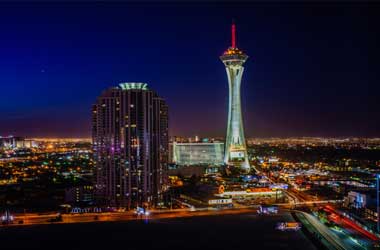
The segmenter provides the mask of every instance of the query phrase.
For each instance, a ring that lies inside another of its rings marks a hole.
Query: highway
[[[327,205],[323,208],[327,211],[329,212],[334,216],[330,216],[330,219],[333,219],[334,222],[346,228],[350,229],[372,241],[379,241],[379,238],[374,234],[365,230],[356,224],[348,218],[344,217],[340,212],[332,207]]]
[[[356,247],[351,244],[349,244],[343,240],[333,233],[331,231],[328,227],[323,224],[315,217],[307,213],[301,211],[297,211],[297,215],[303,224],[305,226],[312,232],[314,232],[322,236],[325,241],[329,243],[328,248],[332,250],[355,250],[362,249]]]

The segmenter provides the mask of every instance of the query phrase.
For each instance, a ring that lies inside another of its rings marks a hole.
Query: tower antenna
[[[231,35],[232,35],[231,40],[231,44],[232,42],[231,46],[232,48],[236,48],[236,26],[234,20],[232,20]]]

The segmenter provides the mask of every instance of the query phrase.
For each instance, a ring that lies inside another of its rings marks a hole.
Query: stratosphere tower
[[[225,153],[224,160],[225,164],[235,166],[247,171],[250,169],[244,132],[241,108],[241,81],[244,70],[243,65],[248,58],[246,54],[236,47],[236,26],[233,22],[231,29],[231,46],[219,57],[224,64],[227,73],[229,89],[228,121],[225,148]]]

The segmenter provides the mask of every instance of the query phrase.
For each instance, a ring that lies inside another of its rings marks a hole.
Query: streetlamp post
[[[380,174],[377,174],[376,177],[376,189],[377,193],[376,191],[377,201],[377,232],[380,233],[380,210],[379,197],[380,199],[379,194],[379,184]]]

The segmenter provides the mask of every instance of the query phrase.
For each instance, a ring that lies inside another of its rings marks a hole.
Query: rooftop
[[[148,90],[147,83],[135,82],[129,82],[127,83],[120,83],[119,86],[122,90],[139,89],[142,90]]]
[[[239,49],[235,47],[230,47],[222,54],[225,55],[244,55],[244,53]]]

